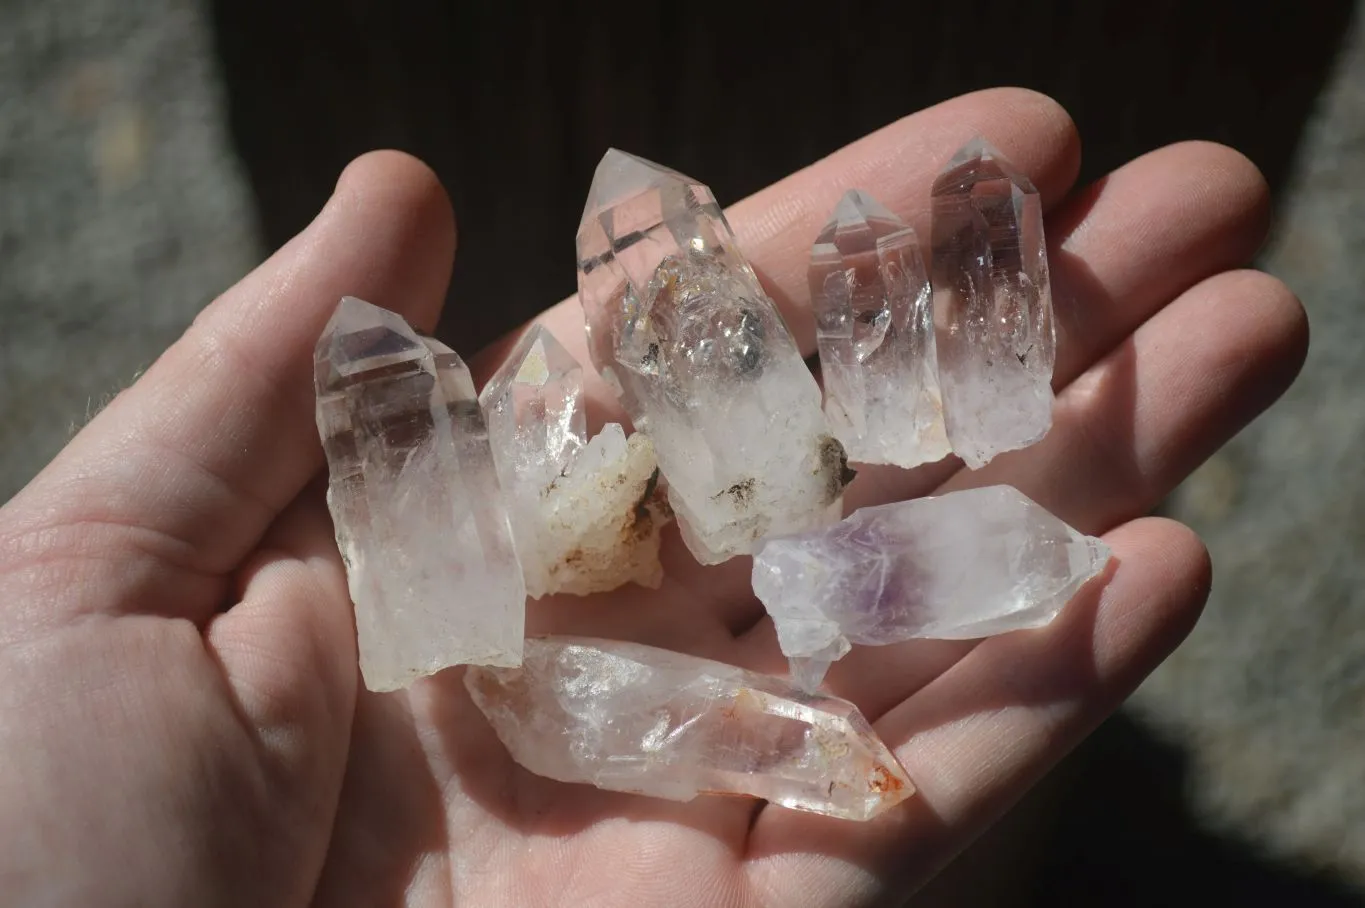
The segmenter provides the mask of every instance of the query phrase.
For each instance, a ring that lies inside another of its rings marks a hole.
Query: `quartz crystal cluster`
[[[1055,337],[1040,197],[1032,183],[979,138],[962,148],[935,182],[932,193],[932,284],[915,231],[865,193],[854,189],[841,200],[813,246],[809,272],[827,414],[854,462],[913,466],[942,458],[951,448],[969,467],[978,468],[1000,453],[1034,444],[1050,429]]]
[[[464,677],[468,690],[516,761],[536,774],[567,782],[586,782],[605,789],[685,801],[703,793],[745,794],[788,807],[864,821],[909,797],[915,791],[903,768],[852,703],[832,697],[806,694],[778,678],[695,657],[631,643],[575,638],[527,639],[524,664],[519,668],[471,668]]]
[[[686,544],[698,561],[710,565],[749,552],[763,536],[810,528],[838,519],[843,489],[849,478],[844,451],[825,420],[817,385],[774,303],[764,292],[709,189],[684,175],[612,149],[597,167],[577,238],[579,289],[595,365],[620,396],[636,427],[650,434]]]
[[[419,337],[398,315],[354,298],[341,300],[315,351],[316,418],[331,472],[328,499],[354,605],[362,676],[370,690],[393,690],[450,665],[469,663],[515,666],[522,660],[525,590],[495,472],[488,436],[468,368],[453,351],[433,339]]]
[[[826,414],[851,461],[912,467],[944,458],[950,451],[939,392],[930,283],[915,231],[861,190],[849,190],[812,246],[809,280],[824,388]]]
[[[824,397],[774,302],[764,292],[710,190],[686,176],[616,150],[608,152],[596,171],[577,238],[579,288],[593,364],[621,400],[636,432],[611,422],[589,437],[582,367],[543,326],[529,329],[479,397],[461,359],[388,311],[344,298],[315,349],[317,420],[330,468],[329,501],[354,603],[362,672],[372,690],[393,690],[449,665],[466,665],[466,689],[518,764],[547,778],[683,801],[705,793],[744,795],[830,816],[867,821],[913,794],[912,780],[852,703],[815,692],[830,664],[852,648],[923,637],[973,638],[1046,624],[1106,564],[1109,551],[1010,487],[997,486],[863,509],[840,521],[848,460],[911,467],[957,453],[970,468],[1041,439],[1050,426],[1055,343],[1039,194],[987,144],[964,147],[932,187],[927,251],[912,228],[862,191],[849,191],[813,242],[809,279]],[[753,553],[753,588],[774,620],[792,680],[633,643],[569,637],[524,638],[526,596],[598,593],[629,583],[660,586],[660,531],[672,511],[691,554],[706,565]]]
[[[1109,550],[1101,540],[1081,534],[1010,486],[991,486],[861,509],[840,523],[810,533],[768,539],[754,558],[753,588],[775,623],[782,651],[792,662],[793,675],[804,688],[815,689],[829,664],[849,651],[851,644],[881,645],[917,638],[970,639],[1045,625],[1108,562]]]
[[[659,532],[669,513],[660,489],[653,445],[648,436],[639,432],[627,437],[620,424],[610,423],[588,441],[583,396],[582,367],[545,328],[537,325],[525,333],[500,371],[488,382],[481,395],[499,480],[508,502],[512,528],[529,595],[537,598],[556,591],[581,595],[611,590],[629,581],[656,589],[664,578],[659,558]]]

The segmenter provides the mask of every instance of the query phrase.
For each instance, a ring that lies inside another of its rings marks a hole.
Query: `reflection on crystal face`
[[[579,289],[595,365],[617,392],[636,425],[651,435],[685,541],[699,561],[712,564],[748,552],[763,535],[815,526],[836,518],[847,477],[842,446],[833,438],[820,407],[820,393],[775,305],[763,292],[709,189],[686,176],[612,149],[598,167],[578,235]]]
[[[982,139],[965,145],[938,178],[932,190],[932,267],[940,381],[948,436],[953,448],[969,467],[978,468],[998,454],[1038,442],[1050,429],[1053,397],[1051,386],[1056,344],[1040,195],[1029,180]]]
[[[1102,572],[1110,554],[1104,542],[1081,534],[1010,486],[993,486],[861,509],[834,526],[802,534],[768,539],[754,557],[753,589],[774,620],[783,653],[792,660],[794,676],[804,684],[818,683],[829,663],[847,653],[850,644],[879,645],[915,638],[968,639],[1041,626],[1049,622],[1088,580]]]
[[[930,284],[914,230],[862,191],[850,190],[841,200],[812,247],[809,278],[825,394],[825,412],[853,462],[893,464],[908,468],[941,459],[949,453],[939,392]]]
[[[898,761],[851,703],[832,697],[802,693],[780,679],[708,660],[632,643],[567,637],[527,639],[525,661],[520,669],[477,668],[466,673],[465,685],[515,760],[533,773],[561,781],[684,801],[703,793],[748,795],[792,808],[856,820],[868,820],[912,795],[914,788]]]
[[[668,509],[658,488],[656,460],[651,440],[641,432],[627,438],[620,424],[609,424],[589,442],[587,438],[581,366],[542,325],[529,329],[481,395],[499,479],[508,498],[512,527],[529,594],[535,598],[557,591],[581,595],[613,589],[631,581],[656,589],[663,580],[658,556],[660,528],[668,521]]]
[[[316,416],[330,470],[329,503],[355,609],[361,670],[368,689],[391,691],[450,665],[473,663],[513,666],[521,661],[525,593],[493,467],[488,438],[467,367],[454,352],[437,341],[419,337],[399,316],[354,298],[343,298],[315,350]]]

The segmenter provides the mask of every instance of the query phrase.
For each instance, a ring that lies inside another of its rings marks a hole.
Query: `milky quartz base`
[[[551,593],[586,594],[608,591],[630,582],[657,589],[664,574],[659,559],[660,529],[670,520],[661,487],[654,447],[647,435],[636,432],[628,438],[619,424],[609,424],[588,440],[581,367],[548,330],[537,324],[524,334],[505,363],[484,388],[480,401],[486,416],[497,472],[510,509],[512,528],[529,596],[538,598]]]

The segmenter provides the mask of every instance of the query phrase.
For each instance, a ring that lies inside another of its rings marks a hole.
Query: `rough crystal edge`
[[[542,560],[543,584],[538,577],[532,598],[553,594],[584,596],[613,590],[630,583],[649,589],[660,589],[665,574],[659,556],[662,528],[673,518],[660,480],[652,442],[645,433],[633,432],[626,440],[626,453],[589,477],[575,477],[573,463],[557,483],[572,483],[568,494],[576,501],[589,495],[614,504],[607,522],[589,527],[595,538],[573,534],[572,518],[592,505],[579,507],[567,501],[568,515],[560,518],[553,517],[542,538],[568,540]],[[624,431],[615,423],[604,426],[603,432]],[[553,493],[553,487],[544,492],[542,500]]]

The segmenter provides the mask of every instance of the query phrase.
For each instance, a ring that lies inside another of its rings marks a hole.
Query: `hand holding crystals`
[[[922,883],[1062,756],[1158,663],[1194,621],[1207,587],[1207,563],[1195,537],[1167,520],[1139,519],[1177,480],[1281,391],[1303,353],[1303,315],[1285,288],[1264,274],[1218,274],[1256,251],[1264,185],[1236,153],[1206,145],[1165,148],[1123,168],[1096,194],[1063,202],[1078,160],[1075,132],[1055,104],[1012,89],[959,98],[897,124],[731,209],[731,222],[809,354],[816,340],[800,323],[808,247],[843,186],[859,185],[903,218],[930,192],[938,163],[980,128],[1032,179],[1051,215],[1049,240],[1068,248],[1051,273],[1059,323],[1057,377],[1062,401],[1048,441],[964,475],[947,462],[912,473],[868,466],[848,490],[848,509],[974,484],[1012,484],[1083,532],[1102,535],[1118,561],[1101,595],[1072,602],[1050,627],[977,645],[911,642],[855,652],[832,667],[827,686],[859,706],[920,787],[890,823],[859,824],[710,796],[679,804],[544,780],[515,765],[467,695],[458,669],[386,695],[362,689],[343,568],[315,479],[322,460],[310,411],[310,351],[341,295],[378,301],[423,329],[434,325],[455,244],[448,206],[432,175],[400,154],[367,155],[342,176],[335,198],[303,236],[221,297],[168,353],[78,435],[52,466],[0,511],[0,683],[0,815],[26,818],[0,832],[0,875],[13,902],[198,904],[206,893],[241,904],[385,904],[423,897],[431,904],[578,904],[605,895],[630,906],[893,901]],[[666,540],[665,566],[680,563],[656,593],[635,588],[554,603],[553,620],[599,636],[664,644],[774,673],[785,665],[741,568],[699,568]],[[541,317],[579,362],[589,362],[578,307],[568,302]],[[501,361],[470,360],[481,383]]]

